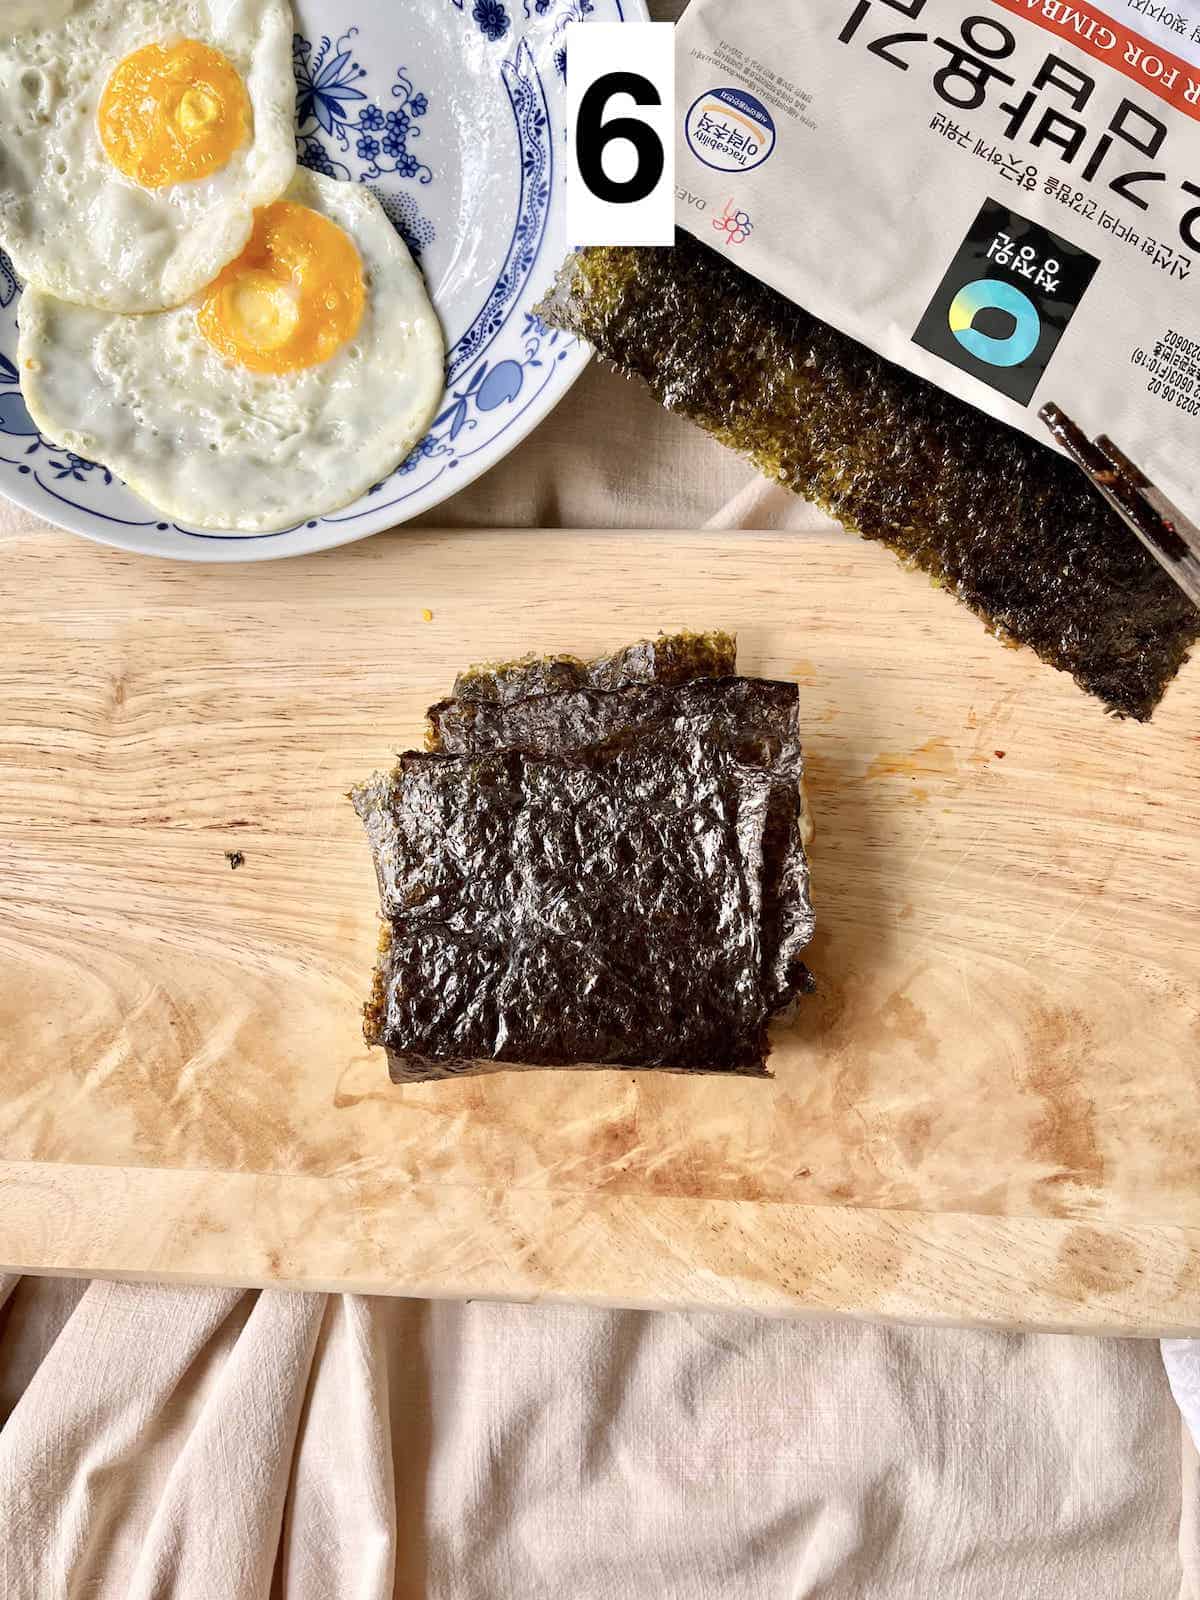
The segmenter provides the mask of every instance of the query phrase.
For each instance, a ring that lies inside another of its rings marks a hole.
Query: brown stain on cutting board
[[[1093,1228],[1079,1227],[1071,1229],[1059,1248],[1054,1265],[1046,1280],[1047,1286],[1056,1294],[1066,1299],[1083,1302],[1091,1298],[1117,1295],[1133,1286],[1142,1272],[1142,1255],[1133,1243],[1117,1234],[1108,1234]]]
[[[1089,1053],[1094,1050],[1092,1031],[1085,1014],[1075,1009],[1046,1006],[1033,1016],[1024,1041],[1025,1059],[1016,1072],[1021,1087],[1040,1101],[1040,1111],[1027,1134],[1026,1152],[1044,1170],[1034,1187],[1046,1209],[1055,1214],[1062,1208],[1062,1188],[1078,1186],[1088,1190],[1100,1190],[1107,1170],[1099,1139],[1095,1100],[1085,1086]]]
[[[761,1201],[771,1197],[771,1190],[762,1178],[745,1166],[746,1152],[738,1139],[732,1136],[724,1139],[690,1139],[651,1156],[638,1170],[637,1190],[664,1197],[700,1199],[707,1194],[744,1201]]]
[[[939,1049],[938,1039],[930,1027],[927,1015],[909,996],[903,989],[897,989],[887,998],[879,1012],[879,1021],[882,1032],[888,1039],[912,1045],[918,1056],[925,1061],[932,1061],[937,1057]]]
[[[914,779],[923,776],[952,776],[957,773],[958,767],[954,752],[946,738],[942,736],[933,736],[912,750],[898,753],[881,752],[870,761],[863,775],[864,779],[870,780],[893,776],[901,776]]]
[[[897,1103],[897,1085],[909,1075],[902,1063],[935,1063],[943,1051],[924,1007],[915,997],[929,969],[922,966],[910,971],[901,983],[878,999],[869,969],[837,971],[840,964],[833,951],[817,993],[802,1012],[800,1022],[814,1048],[813,1079],[790,1084],[780,1114],[800,1126],[810,1119],[821,1124],[823,1160],[813,1163],[811,1186],[830,1202],[849,1203],[868,1191],[886,1199],[888,1207],[902,1207],[919,1202],[923,1169],[954,1125],[953,1106],[913,1087]],[[830,1147],[829,1130],[836,1130],[836,1142]]]
[[[1177,1294],[1189,1300],[1200,1295],[1200,1244],[1196,1245],[1178,1264],[1173,1276],[1173,1288]]]
[[[903,1159],[911,1167],[916,1168],[920,1166],[931,1145],[937,1122],[937,1113],[932,1107],[918,1107],[901,1115],[897,1120],[893,1134],[895,1144]]]
[[[861,777],[865,783],[894,778],[908,779],[912,786],[899,791],[897,797],[901,801],[922,805],[928,802],[931,793],[927,784],[941,780],[957,780],[959,773],[954,752],[945,736],[935,736],[908,752],[880,752],[868,764]]]

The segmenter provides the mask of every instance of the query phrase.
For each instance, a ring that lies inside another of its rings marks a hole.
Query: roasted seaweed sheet
[[[621,734],[654,736],[662,728],[695,726],[737,749],[743,760],[757,760],[773,777],[765,850],[763,932],[766,993],[771,1010],[783,1010],[812,983],[800,954],[811,941],[814,927],[807,858],[801,835],[802,758],[798,725],[798,698],[795,684],[744,678],[703,678],[672,688],[660,684],[636,684],[613,690],[584,689],[556,694],[536,694],[503,702],[450,699],[429,709],[432,748],[462,755],[517,749],[539,754],[569,754]]]
[[[701,633],[683,630],[639,642],[589,661],[566,653],[540,657],[533,655],[499,664],[473,666],[457,677],[451,700],[465,703],[502,704],[519,699],[583,689],[614,690],[639,684],[676,685],[699,678],[732,676],[736,665],[736,638],[724,630]],[[430,716],[449,704],[446,700],[431,710]]]
[[[954,593],[1002,637],[1028,646],[1118,713],[1147,719],[1200,633],[1200,615],[1070,462],[857,344],[741,271],[729,259],[680,232],[674,249],[593,248],[572,255],[539,313],[550,323],[586,338],[621,371],[645,380],[661,403],[690,417],[794,491],[820,504],[851,529],[886,544]]]
[[[592,661],[561,655],[473,668],[459,676],[454,696],[430,708],[426,755],[408,754],[352,794],[371,843],[386,922],[373,992],[365,1011],[367,1041],[386,1046],[393,1079],[410,1082],[516,1066],[640,1065],[671,1069],[763,1073],[766,1022],[813,986],[801,955],[812,933],[796,684],[736,677],[736,641],[730,634],[682,632],[639,643]],[[713,894],[726,896],[723,924],[733,941],[716,950],[717,929],[701,908]],[[648,983],[624,968],[644,958],[657,964]],[[753,931],[753,1005],[744,961]],[[560,1016],[582,981],[586,1003]],[[615,972],[601,988],[587,963]],[[690,912],[663,916],[673,897]],[[623,908],[610,891],[618,879],[628,902]],[[714,946],[688,951],[696,936]],[[576,854],[587,870],[571,878]]]
[[[652,732],[675,721],[709,724],[726,742],[740,739],[748,746],[760,741],[769,760],[786,755],[793,779],[798,778],[799,750],[796,685],[781,681],[727,676],[697,679],[674,688],[658,684],[636,684],[613,690],[580,689],[556,694],[536,694],[502,702],[442,701],[429,710],[431,748],[451,754],[479,754],[518,748],[540,754],[562,754],[604,741],[619,733]]]
[[[564,758],[512,751],[474,756],[415,753],[401,757],[393,780],[378,780],[354,796],[374,844],[390,932],[367,1013],[367,1040],[386,1047],[394,1081],[421,1081],[512,1066],[621,1065],[762,1075],[770,1010],[762,976],[761,876],[772,786],[770,774],[702,733],[678,730],[657,740],[622,735]]]

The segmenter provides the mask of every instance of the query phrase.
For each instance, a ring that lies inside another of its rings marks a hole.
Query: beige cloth
[[[415,523],[436,527],[636,527],[652,529],[731,528],[831,530],[839,525],[783,487],[755,473],[741,457],[722,448],[681,417],[664,411],[641,384],[629,382],[593,361],[564,401],[517,451],[489,473]]]
[[[985,1600],[1160,1600],[1194,1594],[1194,1456],[1186,1459],[1191,1583],[1181,1580],[1181,1432],[1154,1343],[897,1329],[731,1316],[448,1304],[23,1279],[11,1296],[0,1345],[0,1384],[12,1413],[0,1434],[0,1501],[5,1531],[0,1571],[7,1600],[617,1600]]]
[[[1200,1600],[1198,1473],[1154,1343],[894,1329],[718,1316],[445,1304],[28,1279],[0,1281],[0,1596],[5,1600],[865,1600]],[[428,520],[448,524],[821,526],[823,519],[612,375],[593,368],[533,440]]]

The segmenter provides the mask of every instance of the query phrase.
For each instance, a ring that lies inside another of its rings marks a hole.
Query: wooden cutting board
[[[1200,665],[1185,669],[1151,726],[1113,721],[1061,675],[994,641],[973,618],[881,550],[847,537],[785,534],[399,533],[314,558],[240,568],[169,565],[98,548],[37,525],[0,542],[0,1262],[26,1270],[410,1293],[738,1307],[1132,1332],[1200,1331]],[[466,662],[538,648],[591,653],[675,625],[736,628],[744,671],[798,679],[818,834],[814,858],[819,995],[776,1041],[771,1083],[628,1073],[510,1075],[396,1090],[359,1030],[378,926],[372,865],[345,790],[422,734],[421,715]]]

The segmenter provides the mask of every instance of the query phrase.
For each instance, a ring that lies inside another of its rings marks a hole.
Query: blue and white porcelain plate
[[[646,20],[643,0],[297,0],[294,63],[297,85],[297,142],[300,162],[329,176],[370,185],[422,266],[448,342],[445,398],[427,435],[391,476],[351,506],[281,532],[258,536],[201,532],[163,519],[102,467],[54,447],[36,430],[21,400],[15,363],[17,280],[0,252],[0,492],[51,521],[98,541],[141,552],[197,561],[245,561],[312,552],[367,536],[434,507],[502,458],[553,408],[588,362],[588,347],[544,326],[533,310],[565,255],[565,30],[570,21]]]

